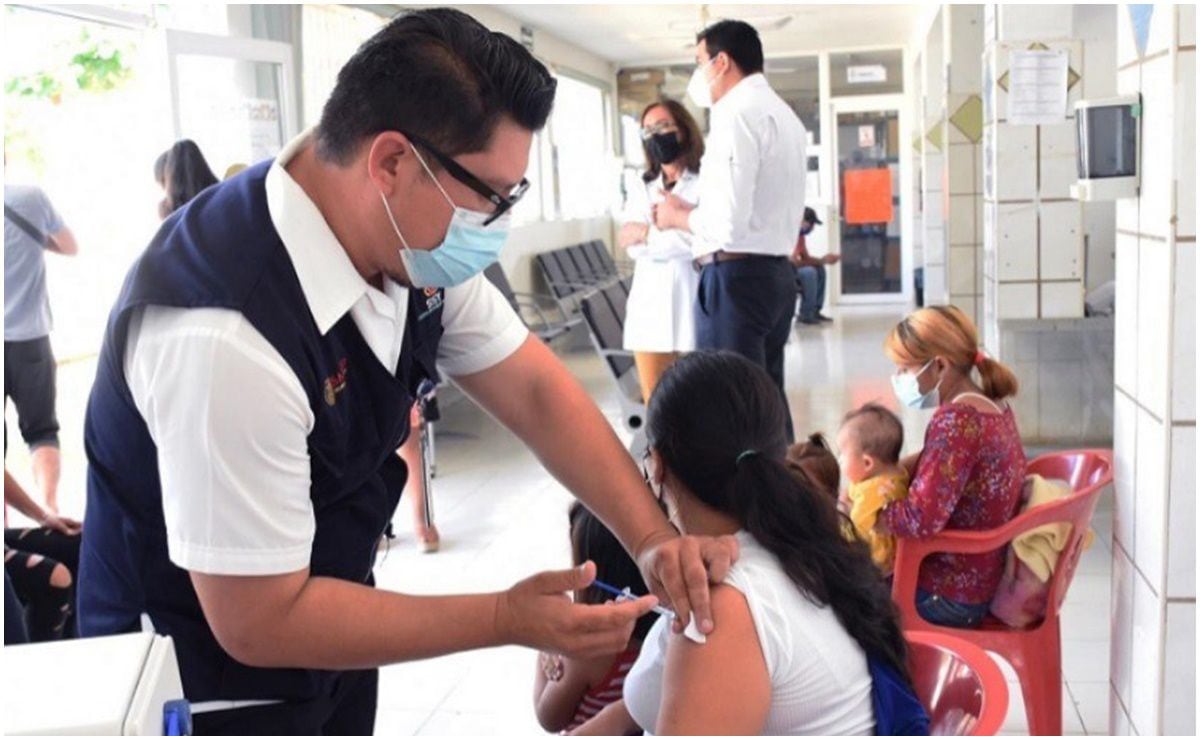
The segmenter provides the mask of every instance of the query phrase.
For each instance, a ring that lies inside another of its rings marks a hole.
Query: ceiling
[[[840,5],[762,4],[733,5],[717,4],[639,5],[597,4],[575,5],[511,5],[495,6],[533,28],[543,30],[620,66],[632,66],[691,61],[695,33],[707,24],[726,17],[746,20],[759,29],[767,58],[849,47],[904,46],[909,40],[920,13],[920,5]]]

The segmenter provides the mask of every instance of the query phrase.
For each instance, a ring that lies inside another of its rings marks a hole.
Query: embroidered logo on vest
[[[338,371],[324,381],[324,395],[327,405],[334,406],[337,400],[337,396],[346,388],[348,362],[346,358],[342,358],[338,363]]]
[[[418,321],[422,320],[429,316],[442,307],[444,300],[444,289],[435,287],[427,287],[423,289],[423,295],[425,298],[425,309],[418,317]]]

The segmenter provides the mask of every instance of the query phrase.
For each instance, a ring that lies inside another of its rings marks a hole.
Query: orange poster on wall
[[[870,224],[889,223],[893,217],[892,179],[890,169],[886,168],[847,170],[843,172],[843,188],[845,208],[845,221],[849,224]]]

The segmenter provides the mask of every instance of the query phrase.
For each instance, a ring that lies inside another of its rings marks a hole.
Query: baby
[[[792,471],[801,475],[833,499],[837,499],[840,483],[840,473],[837,459],[830,450],[828,443],[821,433],[813,433],[806,441],[790,445],[785,456],[785,462]]]
[[[878,515],[887,505],[906,496],[909,483],[908,474],[900,463],[900,455],[903,443],[903,429],[899,418],[887,408],[875,403],[870,403],[846,415],[838,434],[839,462],[842,472],[849,482],[850,518],[857,533],[870,547],[873,560],[886,576],[892,573],[894,554],[894,537],[877,532],[875,528]]]

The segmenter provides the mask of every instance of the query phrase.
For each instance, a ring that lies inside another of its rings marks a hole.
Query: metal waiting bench
[[[581,318],[568,315],[559,305],[555,308],[562,315],[558,318],[550,318],[543,309],[543,303],[553,300],[548,296],[515,291],[508,280],[502,266],[498,263],[494,263],[485,269],[485,276],[502,294],[525,323],[528,328],[544,342],[549,342],[568,333],[581,322]]]
[[[593,290],[599,289],[625,277],[600,239],[588,242],[537,254],[535,261],[555,301],[564,315],[571,316],[578,314],[583,297]]]
[[[618,279],[603,287],[588,294],[581,299],[580,308],[594,346],[601,357],[615,385],[623,424],[634,435],[629,449],[635,459],[640,461],[647,447],[644,425],[645,419],[645,409],[632,352],[623,349],[623,329],[629,286],[628,280]]]

